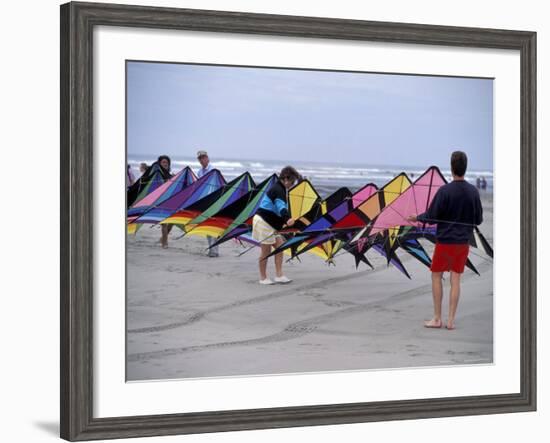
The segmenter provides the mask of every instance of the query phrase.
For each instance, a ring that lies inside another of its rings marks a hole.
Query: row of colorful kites
[[[307,252],[316,254],[330,264],[338,253],[349,253],[353,255],[357,266],[362,262],[372,267],[365,253],[371,249],[382,255],[406,276],[411,278],[397,254],[397,250],[402,250],[429,267],[432,261],[419,241],[421,237],[435,243],[435,225],[408,221],[406,217],[426,212],[437,190],[447,182],[440,170],[433,165],[413,182],[405,173],[401,173],[380,188],[370,183],[353,193],[343,186],[323,200],[308,180],[301,181],[288,191],[288,201],[290,216],[297,221],[292,227],[279,232],[287,241],[271,254],[284,251],[294,259]],[[219,170],[213,169],[199,179],[188,166],[171,178],[160,166],[154,165],[128,191],[127,229],[133,235],[145,224],[173,224],[182,229],[184,234],[216,237],[215,246],[234,238],[257,245],[251,236],[252,220],[263,197],[278,178],[275,174],[256,184],[248,171],[228,182]],[[470,244],[492,258],[493,250],[478,228],[474,227]],[[479,273],[468,258],[467,267]]]

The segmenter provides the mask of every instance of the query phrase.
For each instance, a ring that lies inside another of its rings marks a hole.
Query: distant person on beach
[[[197,173],[198,178],[200,178],[209,172],[212,168],[207,151],[199,150],[197,153],[197,158],[201,166]],[[207,240],[209,248],[208,251],[208,257],[219,257],[219,251],[218,246],[212,247],[216,240],[216,238],[211,236],[207,236]]]
[[[171,160],[169,156],[165,155],[158,156],[157,162],[165,171],[167,179],[168,181],[171,176],[172,178],[171,169]],[[163,249],[168,247],[168,235],[174,225],[170,224],[161,224],[161,238],[160,242]]]
[[[135,182],[135,178],[130,166],[128,163],[127,168],[126,180],[127,188],[134,184]]]
[[[485,177],[482,176],[481,179],[481,188],[482,190],[486,190],[487,186],[487,182],[485,178]]]
[[[267,257],[271,252],[273,247],[277,248],[283,244],[284,238],[280,235],[278,235],[278,231],[285,227],[292,227],[295,222],[290,216],[288,209],[287,198],[287,191],[297,182],[302,179],[299,173],[291,166],[286,166],[280,171],[279,179],[269,190],[262,199],[258,210],[253,219],[253,226],[252,235],[254,239],[260,243],[260,254],[259,265],[260,279],[259,283],[263,285],[269,285],[277,283],[290,283],[292,280],[283,275],[283,254],[282,252],[275,255],[275,259],[276,277],[272,280],[267,276]]]
[[[148,168],[148,167],[147,163],[143,162],[141,163],[140,164],[139,169],[141,174],[143,175]]]
[[[476,187],[477,189],[481,189],[481,179],[482,178],[478,177],[476,179]]]
[[[447,322],[447,329],[455,329],[455,317],[460,294],[460,283],[469,252],[469,240],[472,234],[474,225],[482,224],[482,207],[479,192],[475,187],[463,179],[467,168],[467,157],[465,153],[460,151],[454,151],[451,156],[451,169],[453,180],[439,188],[430,206],[426,212],[417,216],[412,215],[407,219],[414,222],[419,221],[424,223],[437,224],[436,235],[436,243],[432,259],[432,290],[434,309],[434,317],[423,324],[428,328],[442,328],[441,314],[443,293],[442,278],[444,272],[450,271],[450,288],[449,311]]]

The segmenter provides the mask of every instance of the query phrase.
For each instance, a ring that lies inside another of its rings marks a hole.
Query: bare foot
[[[449,330],[454,330],[455,328],[455,326],[453,322],[448,322],[447,326],[445,327]]]
[[[442,327],[442,323],[441,319],[432,319],[432,320],[424,322],[424,327],[429,328],[440,328]]]

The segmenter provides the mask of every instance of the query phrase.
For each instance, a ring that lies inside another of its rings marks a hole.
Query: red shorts
[[[463,273],[468,256],[469,250],[469,244],[452,244],[436,243],[432,259],[431,272],[441,272],[452,271],[456,273]]]

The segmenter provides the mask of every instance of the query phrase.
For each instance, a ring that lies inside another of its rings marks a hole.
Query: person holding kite
[[[200,178],[208,173],[212,168],[207,151],[199,150],[197,153],[197,159],[202,167],[197,171],[197,177]],[[216,242],[216,238],[211,236],[207,236],[208,247],[208,257],[219,257],[219,251],[218,246],[211,246]]]
[[[158,156],[158,158],[156,163],[162,168],[163,172],[163,177],[165,177],[165,181],[169,180],[173,175],[171,172],[171,160],[169,156],[165,155]],[[174,225],[168,224],[162,224],[161,227],[161,240],[160,240],[162,248],[168,248],[168,235]]]
[[[291,218],[288,210],[287,195],[287,191],[302,178],[293,166],[286,166],[280,172],[279,179],[264,196],[261,202],[257,212],[254,216],[253,223],[252,235],[255,240],[260,243],[260,258],[259,260],[260,284],[267,285],[278,283],[284,284],[293,281],[283,275],[283,253],[276,254],[275,259],[276,277],[272,281],[267,275],[267,257],[271,252],[273,247],[277,248],[284,243],[284,238],[277,233],[284,227],[292,227],[295,221]]]
[[[467,167],[467,155],[461,151],[454,151],[451,156],[451,169],[453,180],[439,188],[426,212],[416,216],[412,215],[408,217],[408,221],[436,224],[436,243],[431,264],[432,278],[432,290],[434,309],[434,317],[423,325],[428,328],[442,328],[441,312],[443,291],[442,282],[443,272],[450,271],[450,288],[449,311],[447,322],[447,329],[455,329],[455,317],[460,294],[460,280],[469,254],[469,241],[475,225],[479,225],[483,222],[482,207],[479,192],[474,185],[469,184],[464,178]]]

